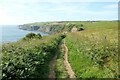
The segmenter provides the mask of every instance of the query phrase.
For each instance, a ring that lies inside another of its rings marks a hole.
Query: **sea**
[[[30,31],[18,29],[20,28],[16,25],[0,25],[0,44],[11,42],[15,42],[19,40],[25,36],[27,34],[31,32],[36,33],[36,34],[39,33],[43,36],[49,35],[47,34],[42,32],[36,31]]]

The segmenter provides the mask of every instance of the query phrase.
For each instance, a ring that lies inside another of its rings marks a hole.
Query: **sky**
[[[16,24],[20,25],[21,24],[37,22],[57,21],[80,21],[97,20],[117,20],[118,18],[118,1],[120,0],[65,0],[67,1],[63,0],[0,0],[0,25],[5,25]]]

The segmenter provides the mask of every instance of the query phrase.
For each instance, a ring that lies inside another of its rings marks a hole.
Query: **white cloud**
[[[5,11],[1,9],[0,10],[0,26],[2,23],[2,25],[15,24],[22,24],[26,22],[24,19],[26,19],[18,16],[12,16],[10,15]]]
[[[3,10],[0,9],[0,24],[4,24],[8,23],[8,24],[14,21],[15,21],[11,16],[7,15],[7,13]]]
[[[107,5],[104,7],[102,8],[104,9],[99,11],[89,10],[89,7],[91,3],[87,3],[83,4],[85,3],[82,4],[80,3],[81,6],[70,6],[58,5],[57,7],[50,9],[44,11],[46,11],[54,13],[60,12],[60,11],[64,13],[71,14],[71,15],[74,14],[78,14],[89,15],[87,14],[92,15],[105,15],[109,14],[110,15],[114,15],[118,13],[118,10],[109,10],[112,8],[117,8],[117,5],[116,7],[117,4]],[[105,10],[105,8],[106,8],[106,9]],[[109,9],[108,10],[108,8],[109,8]]]
[[[111,9],[116,8],[117,9],[118,8],[118,4],[112,4],[110,5],[106,5],[105,8],[106,8],[109,9],[107,8]]]

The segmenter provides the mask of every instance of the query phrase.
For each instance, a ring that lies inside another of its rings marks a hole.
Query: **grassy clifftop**
[[[58,49],[58,46],[64,38],[65,44],[67,46],[68,50],[68,60],[75,74],[76,78],[118,78],[120,75],[118,72],[118,22],[116,21],[101,21],[87,22],[74,21],[70,22],[50,22],[25,24],[20,26],[21,29],[32,30],[36,30],[45,32],[52,33],[56,32],[56,34],[47,36],[43,36],[43,37],[39,34],[30,33],[20,40],[16,42],[11,43],[2,45],[2,64],[1,62],[3,72],[2,77],[3,75],[3,79],[25,78],[47,78],[49,73],[50,68],[49,67],[49,61],[51,61],[57,50],[60,50],[59,51],[58,56],[56,61],[55,66],[56,77],[60,78],[64,77],[68,77],[66,70],[63,63],[64,61],[63,55],[64,55],[65,50],[62,46]],[[75,27],[78,29],[82,28],[86,29],[83,31],[69,32],[65,35],[57,32],[71,31],[72,27],[73,29]]]
[[[77,28],[83,27],[82,23],[70,22],[36,22],[38,23],[33,23],[21,25],[20,28],[20,29],[29,30],[36,30],[48,33],[53,33],[67,31],[72,31],[70,30],[74,27],[78,27]]]
[[[111,28],[112,25],[113,27],[117,24],[117,20],[116,22],[114,21],[62,21],[60,22],[41,22],[31,23],[22,25],[21,24],[19,28],[25,30],[35,30],[47,33],[53,33],[67,31],[71,31],[72,28],[75,27],[79,30],[81,30],[81,28],[87,29],[100,28],[104,28],[102,29],[107,28]]]
[[[81,32],[68,33],[66,39],[65,37],[66,44],[68,48],[69,55],[68,56],[69,61],[74,71],[77,78],[117,78],[119,77],[118,68],[118,34],[118,29],[117,22],[96,22],[94,23],[86,23],[86,30],[85,30]]]

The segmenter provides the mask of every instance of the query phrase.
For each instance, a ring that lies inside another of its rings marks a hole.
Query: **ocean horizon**
[[[47,35],[48,34],[38,31],[31,31],[23,30],[19,29],[19,26],[17,25],[0,25],[0,44],[11,42],[15,42],[19,40],[25,36],[27,34],[31,32],[35,33],[39,33],[43,36]]]

